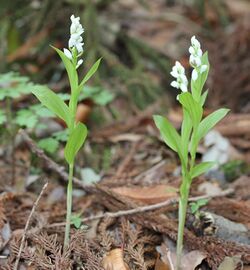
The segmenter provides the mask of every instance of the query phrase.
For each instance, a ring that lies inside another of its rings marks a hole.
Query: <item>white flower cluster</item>
[[[191,45],[189,49],[190,57],[189,59],[190,65],[194,68],[192,72],[192,80],[195,81],[196,81],[198,77],[198,73],[200,73],[200,74],[207,70],[207,65],[202,65],[202,61],[201,60],[202,56],[202,52],[200,43],[196,38],[194,35],[191,39]]]
[[[75,47],[76,53],[77,51],[77,56],[79,56],[82,54],[83,50],[83,45],[84,45],[82,36],[81,36],[84,32],[84,30],[81,24],[80,23],[80,18],[73,15],[69,18],[71,19],[70,34],[70,38],[68,43],[69,49],[64,48],[64,53],[71,61],[73,57],[72,52],[72,51]],[[81,58],[77,63],[76,69],[77,68],[83,63],[83,60]]]
[[[181,64],[180,62],[176,61],[175,66],[173,66],[172,71],[170,73],[176,80],[171,82],[171,86],[177,88],[177,89],[181,89],[182,92],[187,92],[188,81],[186,76],[185,73],[185,69]]]

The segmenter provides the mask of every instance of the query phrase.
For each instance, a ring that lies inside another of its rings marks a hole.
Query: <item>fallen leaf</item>
[[[181,269],[184,270],[192,270],[196,269],[197,266],[200,265],[203,260],[206,259],[206,255],[198,250],[194,250],[190,252],[185,252],[185,250],[184,249],[183,254],[181,261]],[[173,247],[169,248],[168,247],[166,243],[162,243],[162,245],[161,246],[157,248],[158,252],[161,254],[161,258],[162,260],[165,264],[170,266],[169,269],[172,270],[172,269],[176,269],[176,263],[177,257],[175,251],[172,251]]]
[[[197,266],[201,264],[201,263],[206,257],[206,255],[198,250],[195,250],[190,252],[186,254],[185,253],[182,259],[182,269],[189,270],[194,270]]]
[[[48,29],[44,29],[36,34],[37,35],[32,35],[32,37],[27,40],[24,44],[15,51],[9,55],[7,57],[7,62],[11,62],[22,59],[29,56],[30,54],[31,49],[38,45],[39,43],[40,42],[45,39],[49,31]]]
[[[143,136],[138,134],[130,133],[125,133],[121,134],[113,136],[110,137],[110,141],[114,143],[120,142],[121,141],[125,141],[136,142],[141,140]]]
[[[241,261],[238,257],[225,257],[221,264],[220,265],[218,269],[219,270],[235,270],[237,266]]]
[[[5,223],[3,227],[1,228],[0,233],[0,248],[3,248],[6,243],[7,242],[9,241],[12,235],[12,233],[9,223]]]
[[[50,192],[50,193],[47,200],[48,204],[53,204],[63,199],[65,194],[64,189],[63,187],[59,186],[55,188]]]
[[[209,148],[207,150],[203,155],[202,158],[203,163],[204,162],[210,161],[214,161],[218,164],[214,165],[213,169],[218,168],[220,164],[224,164],[229,161],[231,157],[232,147],[228,139],[224,138],[219,132],[215,130],[212,130],[205,136],[204,141],[204,146]]]
[[[222,190],[219,185],[218,183],[214,182],[205,182],[201,184],[197,187],[197,189],[198,191],[204,193],[206,195],[212,196],[220,194],[222,191]]]
[[[129,270],[128,265],[124,262],[123,257],[123,250],[120,248],[116,248],[107,253],[107,254],[103,259],[102,264],[104,269],[107,270]]]
[[[91,111],[91,107],[85,104],[81,103],[77,106],[76,118],[76,122],[79,122],[86,123],[86,122]]]
[[[178,197],[177,190],[175,187],[168,185],[156,185],[158,186],[141,187],[135,186],[137,187],[123,187],[113,188],[112,190],[120,195],[145,203],[156,203],[164,201],[169,199],[176,198]]]
[[[171,270],[171,268],[159,258],[159,255],[156,260],[155,266],[154,270]]]
[[[81,169],[81,178],[85,185],[92,185],[100,181],[101,180],[101,176],[95,172],[92,168],[84,167],[86,168]]]

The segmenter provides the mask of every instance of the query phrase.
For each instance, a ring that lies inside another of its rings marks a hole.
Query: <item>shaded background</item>
[[[56,260],[66,263],[92,270],[101,268],[103,255],[114,247],[126,245],[125,258],[132,266],[144,264],[140,269],[153,268],[159,255],[155,250],[163,241],[163,234],[175,240],[177,231],[177,205],[170,206],[168,220],[161,218],[167,208],[153,213],[115,219],[111,222],[104,220],[99,223],[88,223],[90,229],[83,235],[75,235],[75,241],[90,238],[83,247],[73,240],[73,250],[81,254],[76,261],[74,256],[58,258],[51,250],[57,252],[63,240],[63,227],[45,227],[65,220],[67,171],[63,153],[67,136],[64,124],[54,116],[49,115],[30,92],[33,86],[26,78],[2,74],[13,71],[29,77],[32,82],[47,85],[57,93],[69,94],[68,78],[60,59],[50,45],[60,48],[67,47],[71,13],[80,16],[84,29],[84,64],[79,70],[81,77],[99,57],[103,58],[98,71],[84,90],[92,91],[91,95],[81,101],[78,108],[78,119],[88,124],[89,135],[85,144],[77,156],[75,175],[79,184],[74,185],[73,212],[85,217],[108,211],[115,212],[169,199],[169,192],[176,197],[176,189],[181,183],[179,159],[161,140],[152,119],[154,113],[166,115],[178,129],[182,118],[181,108],[176,101],[177,90],[170,86],[171,80],[170,71],[176,60],[181,61],[190,77],[188,48],[191,36],[195,35],[201,42],[203,51],[208,50],[211,67],[206,87],[210,91],[204,115],[222,106],[230,108],[231,112],[216,128],[212,144],[201,143],[197,156],[199,160],[209,154],[222,165],[205,177],[201,175],[192,185],[191,196],[220,192],[229,187],[235,189],[230,198],[223,197],[212,200],[206,205],[205,209],[235,222],[250,226],[250,98],[250,2],[246,0],[66,0],[0,0],[0,179],[0,249],[2,253],[2,224],[9,226],[10,256],[1,256],[0,262],[12,266],[15,260],[22,232],[35,199],[42,188],[44,179],[49,179],[49,186],[38,207],[32,226],[46,234],[28,235],[28,244],[22,259],[22,269],[32,259],[35,266],[45,269],[44,262],[52,269]],[[191,249],[206,251],[207,257],[204,269],[216,269],[226,255],[246,254],[244,262],[250,264],[249,247],[239,245],[234,248],[228,241],[228,236],[224,237],[225,243],[219,239],[203,237],[203,228],[189,228],[187,246]],[[30,259],[30,247],[38,252]],[[21,128],[25,128],[26,137],[17,132]],[[58,163],[51,167],[48,158]],[[35,152],[32,143],[38,144],[39,148]],[[233,242],[239,235],[233,231]],[[46,151],[42,155],[40,147]]]
[[[80,78],[98,58],[103,57],[98,71],[88,84],[90,90],[97,91],[96,99],[92,95],[79,103],[78,119],[86,123],[92,133],[89,137],[91,143],[92,155],[87,154],[82,164],[88,164],[96,169],[107,167],[105,161],[98,161],[101,155],[103,160],[110,159],[113,154],[107,141],[112,140],[112,136],[126,132],[133,132],[138,129],[140,135],[148,132],[147,123],[154,127],[152,120],[152,113],[166,114],[178,128],[181,120],[181,110],[175,98],[179,91],[170,86],[171,80],[170,71],[176,60],[181,61],[190,77],[189,56],[188,51],[191,36],[196,35],[201,42],[203,51],[208,50],[211,67],[206,86],[209,90],[205,114],[222,106],[231,108],[231,115],[227,122],[219,131],[226,136],[233,136],[232,142],[245,151],[249,149],[250,75],[250,2],[243,0],[156,0],[152,1],[140,0],[73,0],[58,1],[48,0],[19,1],[15,0],[9,1],[2,0],[0,14],[0,35],[1,41],[0,54],[1,58],[0,67],[2,73],[14,71],[30,78],[33,83],[46,84],[57,93],[69,94],[68,78],[60,59],[50,45],[63,49],[68,46],[70,19],[71,14],[79,15],[85,29],[84,38],[84,64],[79,68]],[[26,93],[12,102],[11,109],[20,119],[18,128],[35,126],[41,121],[34,117],[31,105],[35,105],[37,101],[27,88]],[[62,129],[52,120],[46,121],[42,131],[35,129],[28,130],[35,140],[47,137],[45,142],[38,144],[48,152],[54,154],[53,158],[58,159],[58,141],[65,142],[65,135],[55,136],[53,132]],[[4,99],[0,105],[5,112],[8,104]],[[35,113],[44,118],[42,110],[37,108]],[[95,146],[92,140],[105,142]],[[2,141],[9,144],[9,134]],[[12,90],[6,90],[16,92],[14,80]],[[1,128],[0,133],[6,134],[5,129]],[[132,136],[129,141],[138,140]],[[59,161],[64,155],[59,153]],[[234,127],[229,124],[234,122]]]
[[[165,109],[168,102],[174,101],[177,91],[169,86],[170,80],[169,71],[175,60],[180,60],[188,69],[188,48],[191,36],[195,35],[201,40],[204,51],[208,50],[211,63],[211,70],[207,86],[210,90],[208,107],[226,106],[237,112],[250,112],[249,97],[250,93],[249,62],[250,49],[249,22],[250,1],[216,0],[207,1],[203,0],[157,0],[153,1],[137,0],[78,0],[54,1],[50,0],[18,1],[2,1],[1,5],[0,38],[1,38],[0,61],[1,72],[6,72],[12,70],[28,76],[35,82],[48,84],[56,91],[68,92],[68,87],[64,69],[55,53],[48,45],[52,44],[60,48],[66,47],[69,36],[70,14],[80,16],[85,29],[84,38],[85,43],[84,64],[86,70],[99,56],[104,57],[97,76],[92,81],[92,85],[99,85],[112,91],[116,96],[109,111],[106,119],[120,119],[138,109],[144,109],[155,101],[164,97]]]

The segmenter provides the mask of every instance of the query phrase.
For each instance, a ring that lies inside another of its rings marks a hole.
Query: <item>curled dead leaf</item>
[[[206,254],[198,250],[194,250],[189,252],[185,252],[185,250],[184,250],[181,261],[181,269],[184,270],[193,270],[197,268],[202,262],[206,258]],[[157,249],[161,255],[161,260],[167,265],[169,265],[169,269],[172,270],[172,269],[176,269],[176,263],[177,257],[175,251],[171,251],[167,244],[166,243],[162,243]]]
[[[171,268],[164,262],[159,258],[159,255],[156,260],[155,266],[154,270],[171,270]]]
[[[76,121],[79,122],[86,123],[86,122],[91,111],[91,107],[89,105],[81,103],[77,107],[76,117]]]
[[[107,270],[129,270],[129,269],[128,265],[124,262],[123,257],[123,250],[120,248],[116,248],[107,253],[107,254],[103,259],[102,264],[104,269]]]

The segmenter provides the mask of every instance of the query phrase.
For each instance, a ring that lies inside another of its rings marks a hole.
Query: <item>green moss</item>
[[[250,172],[250,165],[241,160],[233,160],[221,166],[222,171],[223,170],[225,177],[225,179],[229,182],[231,182],[242,175],[247,173]]]

